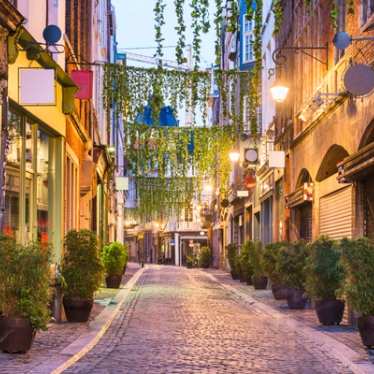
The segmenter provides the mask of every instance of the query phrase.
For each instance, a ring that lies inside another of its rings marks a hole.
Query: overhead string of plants
[[[248,108],[251,135],[256,137],[258,129],[257,108],[259,104],[259,81],[261,74],[261,40],[262,0],[248,1],[248,17],[254,21],[254,43],[253,47],[256,60],[255,67],[251,71],[230,70],[220,70],[222,55],[221,39],[223,31],[236,32],[239,28],[239,6],[236,0],[231,0],[229,20],[224,21],[222,0],[214,0],[216,9],[214,14],[216,65],[215,69],[204,69],[200,68],[202,36],[212,27],[209,18],[209,0],[190,0],[188,5],[185,0],[174,0],[175,11],[177,22],[175,29],[178,35],[175,59],[182,69],[171,69],[162,66],[164,36],[162,32],[165,21],[165,0],[157,0],[154,7],[156,52],[154,57],[158,63],[156,67],[149,68],[130,66],[126,64],[105,64],[104,96],[106,105],[122,117],[125,129],[125,155],[127,160],[129,175],[136,178],[139,218],[144,222],[173,215],[178,216],[183,209],[190,205],[193,198],[200,199],[203,183],[219,176],[221,195],[227,195],[230,169],[229,153],[244,130],[244,107]],[[192,48],[193,68],[186,71],[186,26],[184,15],[187,4],[191,9]],[[215,100],[219,100],[219,117],[214,119],[209,114],[209,105]],[[188,112],[189,123],[179,127],[178,112]],[[164,126],[163,117],[178,119],[174,126]]]

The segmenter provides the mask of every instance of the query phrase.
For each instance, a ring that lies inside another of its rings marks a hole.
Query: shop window
[[[362,0],[361,3],[361,23],[362,25],[366,25],[372,20],[374,13],[374,0]]]
[[[69,154],[66,158],[65,175],[65,232],[78,228],[78,218],[77,213],[79,210],[78,203],[79,205],[78,188],[78,165]]]
[[[33,240],[37,240],[44,244],[50,243],[51,239],[49,234],[51,225],[51,211],[53,207],[53,187],[50,183],[53,179],[54,168],[50,166],[50,157],[53,147],[50,135],[38,125],[25,116],[12,109],[9,113],[8,125],[9,137],[6,154],[5,177],[5,213],[3,225],[3,233],[13,237],[19,242],[26,243]]]

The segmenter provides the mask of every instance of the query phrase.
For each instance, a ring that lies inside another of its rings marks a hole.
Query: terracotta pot
[[[104,279],[106,280],[106,284],[107,288],[119,289],[122,279],[122,275],[110,275],[112,276],[108,276]]]
[[[83,299],[75,297],[63,297],[63,303],[67,320],[70,322],[87,322],[89,318],[93,305],[93,299]]]
[[[35,335],[35,331],[32,326],[29,320],[24,318],[0,317],[0,348],[3,352],[10,353],[24,353],[30,350]]]
[[[289,288],[283,285],[279,284],[273,284],[271,287],[273,296],[275,299],[276,300],[283,300],[287,299],[289,290]]]
[[[252,278],[252,282],[255,290],[264,290],[267,288],[268,278],[264,276],[258,276],[260,277],[254,276]]]
[[[358,320],[358,327],[362,341],[365,346],[370,349],[374,348],[374,316],[366,316],[364,317],[360,317]]]
[[[289,288],[287,299],[288,307],[291,309],[304,309],[307,301],[307,299],[304,295],[304,290],[300,289],[293,288]]]
[[[323,325],[338,325],[341,323],[343,316],[345,304],[344,301],[333,299],[327,299],[325,300],[317,300],[315,303],[315,307],[316,313],[320,323]]]

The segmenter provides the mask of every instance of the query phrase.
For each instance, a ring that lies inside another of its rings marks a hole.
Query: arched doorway
[[[328,150],[322,160],[316,176],[316,181],[319,182],[319,234],[328,236],[332,239],[339,239],[352,236],[353,220],[352,186],[339,184],[337,181],[338,173],[338,165],[349,155],[345,148],[334,143]]]
[[[313,228],[312,219],[313,205],[311,200],[303,199],[303,203],[297,206],[295,214],[296,222],[298,230],[298,237],[303,240],[310,241],[312,240],[312,226]],[[303,191],[303,196],[305,192],[304,190],[309,187],[307,186],[312,186],[312,179],[309,173],[306,169],[302,169],[299,175],[297,182],[296,188]]]

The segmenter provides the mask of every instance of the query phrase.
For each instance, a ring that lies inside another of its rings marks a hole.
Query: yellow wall
[[[56,106],[27,106],[23,105],[23,107],[46,124],[60,135],[65,136],[66,126],[66,118],[62,110],[62,85],[56,81]],[[18,103],[19,103],[18,96],[18,68],[40,68],[41,66],[39,63],[33,60],[28,60],[25,52],[21,51],[18,56],[17,61],[13,64],[9,64],[9,69],[8,94],[11,99]],[[43,82],[39,86],[34,89],[39,90],[43,89]]]

